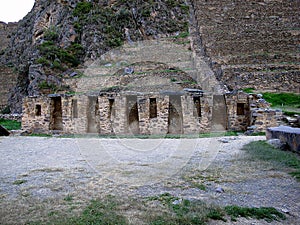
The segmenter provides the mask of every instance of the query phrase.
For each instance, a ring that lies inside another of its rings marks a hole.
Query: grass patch
[[[118,206],[117,202],[113,199],[109,197],[109,198],[106,199],[102,201],[98,200],[93,200],[90,204],[90,205],[86,207],[79,217],[70,218],[69,220],[62,224],[70,224],[84,225],[88,224],[101,225],[114,224],[123,225],[128,224],[126,219],[125,217],[118,214],[117,213],[117,206]]]
[[[263,98],[267,101],[272,104],[272,107],[281,106],[292,106],[296,108],[300,108],[300,94],[288,93],[270,93],[266,92],[268,93],[263,93]]]
[[[264,136],[267,134],[264,132],[255,132],[249,135],[250,136]]]
[[[124,225],[128,223],[125,217],[120,215],[117,211],[118,211],[118,202],[112,197],[110,196],[102,200],[92,200],[89,205],[85,208],[83,210],[78,216],[70,217],[63,215],[58,212],[53,212],[48,213],[49,218],[50,217],[48,222],[43,221],[31,222],[25,224],[36,224],[34,225],[49,224],[72,225],[74,224],[79,225],[85,225],[89,224],[98,225],[115,225],[113,224]]]
[[[34,137],[52,137],[52,135],[50,134],[44,134],[40,133],[42,134],[33,133],[31,134],[30,134],[27,136]]]
[[[64,199],[64,201],[70,202],[74,200],[73,196],[71,195],[67,195]]]
[[[289,111],[283,110],[284,115],[293,117],[295,115],[299,115],[300,113],[300,112]]]
[[[1,125],[7,129],[8,130],[20,130],[21,128],[21,122],[16,121],[12,120],[2,119],[1,117],[0,121],[0,125]]]
[[[250,93],[254,93],[255,88],[246,88],[242,90],[244,91],[243,92],[250,94]]]
[[[203,191],[206,191],[206,185],[205,184],[193,182],[192,184],[192,188],[193,187],[197,188]]]
[[[249,217],[257,219],[264,219],[270,222],[274,220],[281,220],[286,219],[284,215],[273,208],[247,208],[236,206],[228,206],[224,208],[209,204],[202,201],[191,201],[186,199],[182,199],[174,196],[169,193],[163,193],[163,194],[146,198],[141,200],[133,199],[116,199],[116,197],[108,196],[101,200],[92,200],[89,205],[84,208],[80,213],[75,216],[65,216],[62,212],[54,211],[47,212],[48,217],[47,221],[30,222],[25,224],[38,224],[83,225],[87,224],[100,225],[116,224],[121,225],[133,224],[124,216],[127,215],[126,210],[128,210],[137,212],[136,217],[142,224],[161,225],[180,225],[184,224],[195,225],[205,225],[211,220],[220,220],[226,222],[226,218],[229,216],[233,220],[235,220],[239,217]],[[131,214],[131,219],[133,219]]]
[[[149,224],[156,224],[154,225],[163,224],[172,224],[176,225],[187,224],[205,224],[209,219],[226,221],[224,218],[225,215],[223,210],[221,208],[214,206],[210,206],[205,203],[201,201],[191,201],[184,199],[180,199],[175,197],[168,193],[164,193],[164,194],[157,196],[147,198],[151,201],[159,201],[171,211],[165,213],[161,215],[156,215],[149,219]]]
[[[226,213],[230,216],[232,221],[236,221],[238,217],[242,217],[249,218],[249,217],[260,220],[263,219],[267,221],[268,222],[277,221],[286,219],[285,215],[280,212],[274,208],[272,207],[251,208],[246,207],[232,206],[226,206],[225,209]]]
[[[264,141],[255,141],[257,142],[252,142],[248,144],[243,147],[243,150],[247,152],[249,156],[250,160],[259,160],[271,163],[275,169],[288,170],[289,174],[294,177],[299,181],[300,181],[300,161],[299,157],[296,153],[285,151],[280,150],[273,147],[268,144]]]
[[[27,180],[17,180],[13,182],[13,185],[19,185],[23,184],[27,182]]]

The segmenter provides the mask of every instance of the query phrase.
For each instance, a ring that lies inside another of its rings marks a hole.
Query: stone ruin
[[[213,95],[207,94],[198,89],[190,89],[186,88],[181,91],[163,91],[154,93],[138,92],[101,92],[97,95],[79,95],[51,94],[47,96],[31,97],[24,98],[23,108],[22,129],[27,132],[42,133],[81,134],[91,133],[103,135],[124,134],[158,135],[169,134],[194,134],[228,130],[231,131],[245,131],[249,128],[248,132],[263,132],[266,128],[277,126],[281,115],[280,111],[273,110],[269,109],[263,99],[256,95],[249,95],[242,92],[232,92],[221,95]]]
[[[93,63],[87,67],[80,78],[65,78],[64,83],[76,91],[72,94],[61,93],[30,96],[23,99],[23,106],[22,129],[27,132],[43,133],[80,134],[92,133],[103,135],[134,135],[195,134],[219,131],[238,131],[259,132],[264,131],[268,127],[277,126],[281,115],[280,111],[271,110],[269,104],[263,100],[262,96],[254,94],[250,95],[240,91],[229,91],[218,82],[213,72],[205,60],[189,50],[188,46],[180,46],[172,43],[154,41],[124,46],[120,49],[116,49],[102,56],[100,60]]]

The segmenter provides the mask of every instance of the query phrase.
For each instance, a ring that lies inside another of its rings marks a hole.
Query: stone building
[[[212,95],[204,93],[198,89],[190,89],[186,88],[181,91],[141,92],[101,92],[97,95],[69,95],[51,94],[47,96],[31,97],[24,98],[23,109],[22,127],[24,131],[39,133],[50,133],[79,134],[94,133],[102,135],[108,135],[115,134],[119,135],[126,134],[137,135],[135,134],[150,135],[175,134],[193,134],[227,130],[238,131],[243,131],[252,126],[254,131],[264,131],[267,127],[276,126],[281,113],[268,109],[268,105],[258,95],[249,95],[242,92],[233,92],[222,95]]]

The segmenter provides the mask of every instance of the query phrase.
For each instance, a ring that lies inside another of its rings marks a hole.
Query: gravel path
[[[242,160],[244,152],[240,150],[243,145],[252,141],[263,140],[265,137],[252,137],[241,136],[237,137],[192,139],[104,139],[88,138],[74,139],[23,137],[14,137],[0,138],[0,224],[22,224],[29,220],[37,220],[53,211],[64,210],[67,204],[65,200],[67,196],[71,196],[79,204],[76,209],[80,210],[80,205],[86,205],[90,200],[111,194],[121,196],[140,198],[157,195],[167,192],[176,196],[192,200],[199,199],[221,205],[235,205],[254,207],[269,206],[289,212],[287,220],[271,224],[300,224],[300,191],[299,184],[285,173],[268,168],[255,162],[249,162]],[[240,219],[238,224],[265,224],[265,221],[259,221]],[[206,186],[206,190],[201,190],[190,184],[195,181],[201,182]],[[225,193],[216,193],[217,188],[223,188]]]

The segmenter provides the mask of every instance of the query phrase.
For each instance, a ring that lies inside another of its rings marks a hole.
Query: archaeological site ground
[[[262,0],[233,1],[177,0],[127,1],[119,0],[36,0],[33,9],[20,21],[13,23],[0,22],[0,224],[218,224],[300,224],[300,61],[300,1]]]

